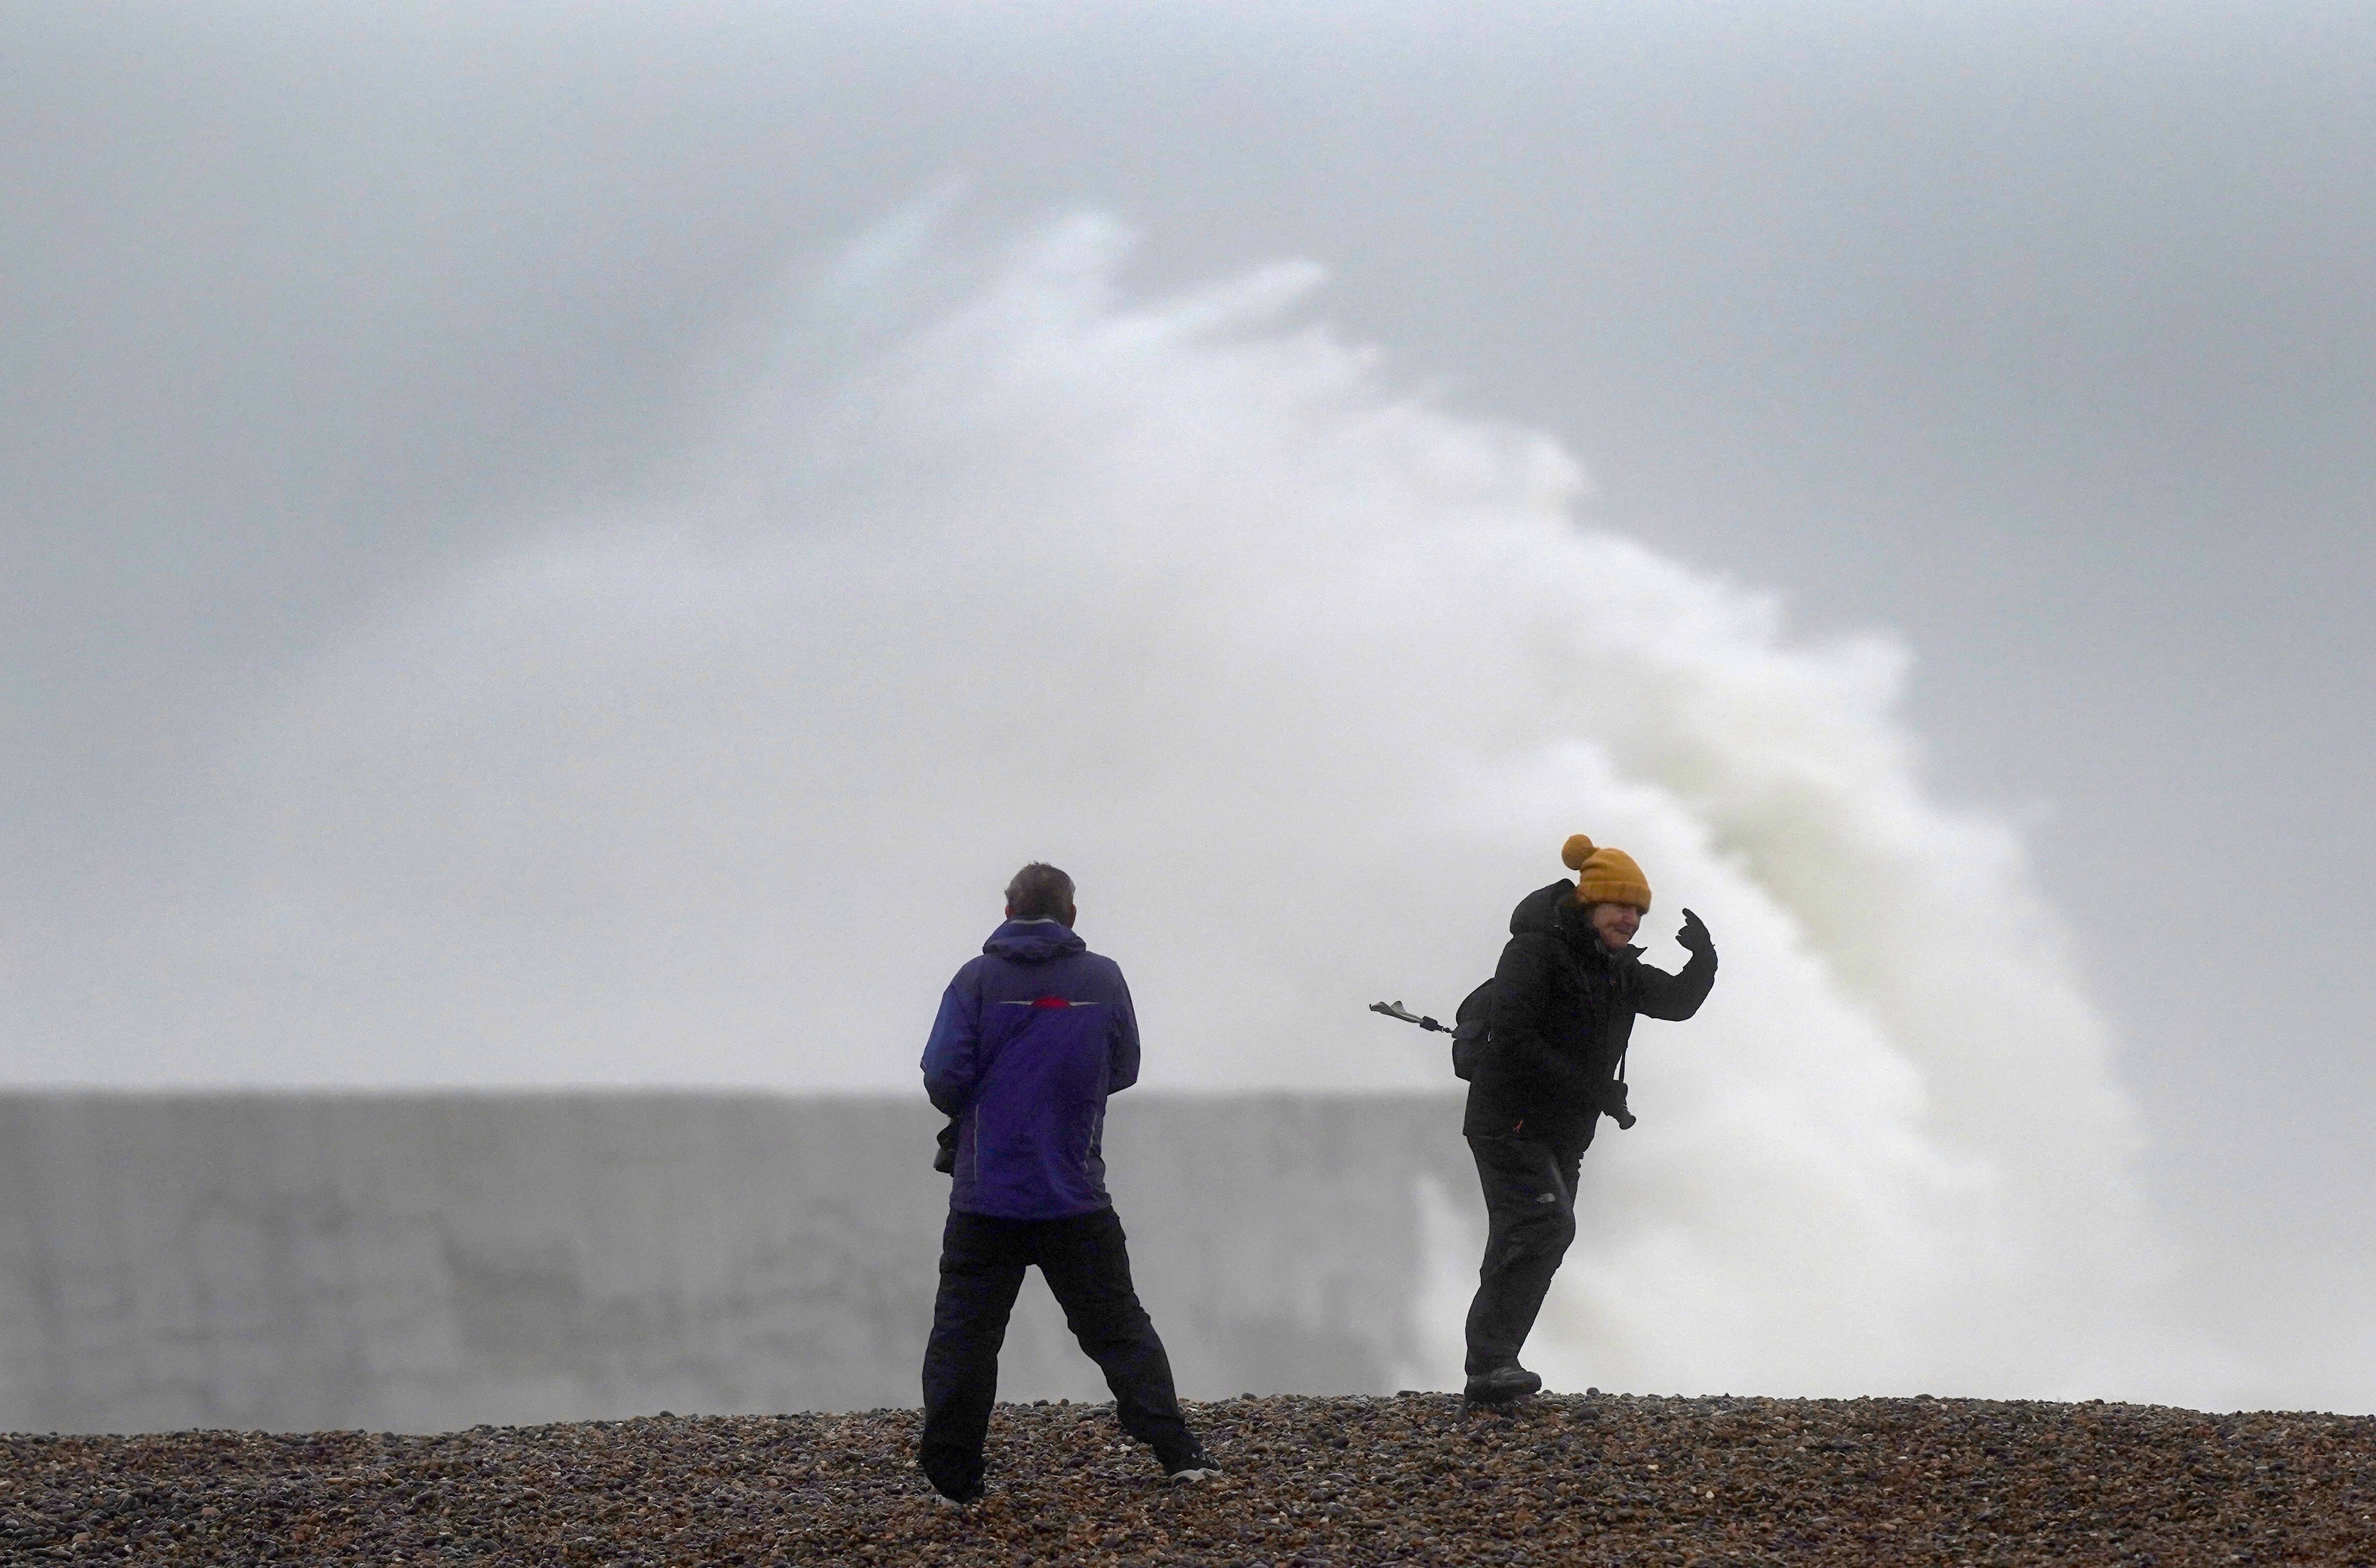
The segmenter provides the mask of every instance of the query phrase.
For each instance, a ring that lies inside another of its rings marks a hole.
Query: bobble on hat
[[[1578,833],[1566,839],[1562,851],[1562,862],[1579,873],[1574,901],[1586,905],[1604,902],[1628,904],[1646,913],[1651,904],[1651,891],[1637,863],[1622,850],[1597,847],[1587,836]]]

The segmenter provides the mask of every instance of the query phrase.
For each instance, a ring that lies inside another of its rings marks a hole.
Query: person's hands
[[[1696,914],[1688,908],[1682,910],[1683,921],[1676,938],[1678,944],[1693,954],[1707,954],[1713,952],[1713,943],[1708,930]]]

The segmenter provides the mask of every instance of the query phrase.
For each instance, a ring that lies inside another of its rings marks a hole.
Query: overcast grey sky
[[[53,932],[137,905],[150,851],[187,826],[194,786],[255,694],[558,517],[594,513],[671,474],[758,371],[786,297],[841,245],[938,191],[954,231],[989,244],[1072,209],[1106,212],[1138,230],[1128,282],[1151,292],[1296,258],[1328,269],[1312,311],[1448,409],[1551,433],[1591,474],[1585,516],[1710,573],[1778,592],[1803,631],[1893,631],[1915,656],[1907,710],[1938,794],[2014,814],[2118,1037],[2118,1076],[2144,1111],[2153,1191],[2177,1222],[2232,1258],[2376,1244],[2370,905],[2376,372],[2376,11],[2360,5],[1373,6],[7,6],[0,23],[0,527],[6,527],[6,824],[17,985],[58,964]],[[119,1077],[185,1082],[147,1044]]]

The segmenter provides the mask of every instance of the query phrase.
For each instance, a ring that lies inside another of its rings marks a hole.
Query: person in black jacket
[[[1652,903],[1649,886],[1632,857],[1576,834],[1562,848],[1562,861],[1579,875],[1534,891],[1516,907],[1491,993],[1488,1046],[1472,1079],[1463,1128],[1479,1170],[1489,1215],[1489,1235],[1477,1293],[1467,1319],[1466,1396],[1479,1403],[1512,1399],[1539,1390],[1541,1378],[1519,1365],[1518,1355],[1575,1230],[1574,1206],[1580,1160],[1615,1082],[1636,1015],[1677,1021],[1691,1018],[1712,988],[1717,959],[1706,929],[1688,909],[1677,939],[1693,956],[1676,976],[1638,961],[1642,950],[1628,944]]]

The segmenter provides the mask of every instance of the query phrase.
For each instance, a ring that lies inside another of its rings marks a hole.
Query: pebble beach
[[[1243,1396],[1188,1408],[1224,1476],[1178,1487],[1117,1430],[1110,1405],[1003,1405],[992,1421],[989,1496],[964,1511],[937,1505],[910,1462],[919,1415],[911,1409],[768,1417],[659,1417],[422,1435],[196,1431],[145,1436],[9,1436],[0,1445],[0,1562],[258,1562],[686,1565],[791,1563],[1369,1565],[2037,1563],[2078,1564],[2376,1563],[2376,1417],[2283,1413],[2216,1415],[2164,1407],[1960,1400],[1543,1396],[1507,1410],[1469,1412],[1446,1394],[1372,1397]]]

